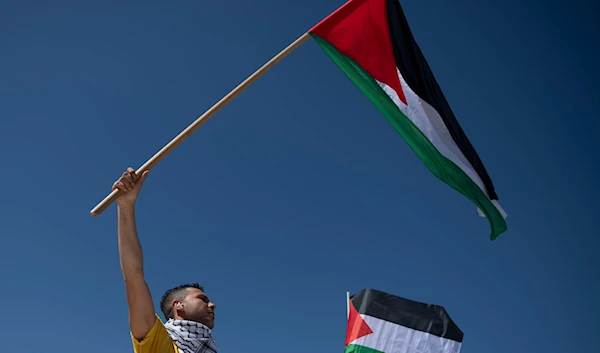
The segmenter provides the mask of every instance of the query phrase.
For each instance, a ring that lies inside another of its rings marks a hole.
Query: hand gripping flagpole
[[[214,105],[165,146],[136,171],[136,175],[140,176],[143,172],[152,168],[178,145],[195,131],[199,127],[240,93],[276,64],[299,46],[310,38],[309,31],[300,37],[266,63],[260,68]],[[91,216],[96,216],[100,214],[117,199],[121,192],[120,189],[115,189],[90,211]]]

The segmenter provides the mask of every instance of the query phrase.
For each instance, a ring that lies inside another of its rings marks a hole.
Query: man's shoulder
[[[172,340],[168,332],[161,319],[155,313],[155,320],[151,329],[142,340],[138,340],[130,333],[133,346],[135,353],[179,353],[179,350]]]

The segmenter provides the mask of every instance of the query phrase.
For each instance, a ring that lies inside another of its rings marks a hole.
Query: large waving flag
[[[351,0],[314,27],[309,32],[324,51],[388,120],[433,174],[472,201],[477,207],[479,214],[487,218],[491,226],[491,240],[507,229],[506,215],[498,203],[494,186],[482,162],[455,117],[423,55],[413,37],[398,0]]]
[[[388,120],[431,172],[442,181],[465,196],[477,206],[478,213],[489,220],[491,228],[491,240],[495,239],[507,229],[506,214],[501,207],[493,184],[480,158],[456,119],[421,51],[415,41],[398,0],[349,0],[348,2],[289,45],[220,100],[173,139],[136,171],[138,176],[155,165],[219,110],[297,47],[312,37],[333,61]],[[118,198],[120,190],[116,188],[89,212],[96,217]]]
[[[413,301],[372,289],[366,289],[354,295],[348,302],[349,314],[344,353],[459,353],[462,345],[463,333],[450,317],[443,307]]]

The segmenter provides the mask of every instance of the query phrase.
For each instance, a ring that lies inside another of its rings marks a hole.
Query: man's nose
[[[209,302],[208,307],[212,309],[213,310],[215,310],[216,306],[213,302]]]

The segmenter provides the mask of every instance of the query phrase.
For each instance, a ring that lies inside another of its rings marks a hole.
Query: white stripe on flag
[[[416,330],[387,321],[366,315],[361,315],[373,332],[373,333],[357,339],[350,343],[374,349],[386,353],[459,353],[461,348],[461,342],[455,341],[447,338],[443,338],[432,334]]]
[[[405,105],[400,99],[396,91],[386,84],[376,80],[379,85],[399,108],[425,136],[441,154],[459,167],[478,185],[485,195],[489,197],[483,182],[475,170],[454,141],[451,136],[447,127],[439,114],[433,107],[423,100],[409,87],[397,68],[397,73],[408,105]],[[491,201],[505,219],[508,216],[496,200]],[[478,213],[483,216],[482,212],[478,209]]]

